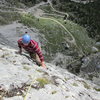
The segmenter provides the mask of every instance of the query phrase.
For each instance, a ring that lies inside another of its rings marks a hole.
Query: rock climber
[[[17,40],[19,49],[18,53],[21,54],[22,52],[22,48],[29,53],[30,57],[39,65],[45,68],[46,68],[46,66],[44,62],[44,58],[42,53],[41,50],[41,49],[36,41],[31,39],[30,35],[26,34],[22,36],[23,37],[18,40],[18,42]],[[26,33],[27,33],[27,32],[26,31]]]

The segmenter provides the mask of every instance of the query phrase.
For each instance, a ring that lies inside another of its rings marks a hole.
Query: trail
[[[50,0],[48,0],[48,2],[50,5],[53,11],[62,15],[67,15],[67,19],[69,16],[69,14],[64,12],[57,11],[53,6]]]

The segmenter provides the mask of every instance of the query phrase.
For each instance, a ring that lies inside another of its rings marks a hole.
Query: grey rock
[[[93,54],[89,56],[84,58],[83,61],[83,63],[80,70],[81,70],[80,74],[84,75],[86,78],[91,79],[94,83],[99,84],[100,78],[100,74],[99,76],[100,72],[100,53],[95,53],[97,54]],[[97,80],[99,81],[94,81]],[[95,80],[95,78],[96,78],[96,79]]]
[[[98,52],[99,51],[98,48],[97,48],[93,46],[91,51],[94,53]]]
[[[23,100],[23,95],[26,94],[27,90],[32,82],[33,82],[32,87],[28,93],[27,98],[25,99],[30,100],[70,100],[76,100],[74,99],[81,100],[92,100],[92,98],[99,100],[100,93],[93,88],[97,86],[98,85],[96,85],[77,76],[70,73],[66,70],[61,68],[61,67],[48,63],[46,63],[46,65],[48,69],[45,69],[36,65],[31,61],[28,60],[26,56],[16,54],[15,52],[16,50],[5,47],[1,45],[0,46],[0,85],[0,89],[2,92],[0,93],[4,94],[3,97],[4,100]],[[44,86],[43,88],[36,88],[38,84],[37,83],[37,79],[39,79],[43,81],[38,81],[39,83],[40,84],[44,84]],[[45,83],[45,77],[48,81],[47,85],[43,83]],[[57,86],[55,83],[55,82],[59,84]],[[16,64],[13,63],[13,59],[15,63],[16,61]],[[27,68],[23,66],[27,66],[29,68]],[[5,63],[6,60],[6,65]],[[84,85],[85,83],[85,87]],[[3,55],[5,56],[2,56]]]
[[[95,45],[96,47],[100,48],[100,42],[96,42]]]

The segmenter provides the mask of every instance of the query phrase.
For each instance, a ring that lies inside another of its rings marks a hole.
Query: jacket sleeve
[[[42,63],[44,60],[44,58],[40,48],[39,48],[38,44],[37,44],[34,50],[38,55]]]
[[[40,48],[37,42],[33,40],[31,40],[31,45],[33,48],[33,52],[34,50],[35,54],[36,52],[39,57],[42,63],[44,60],[44,58]]]
[[[39,47],[38,46],[38,50],[36,51],[42,63],[44,60],[44,58],[42,53]]]

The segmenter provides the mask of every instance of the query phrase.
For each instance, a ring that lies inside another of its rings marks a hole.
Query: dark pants
[[[41,62],[39,57],[36,53],[32,53],[30,52],[29,54],[32,60],[39,66],[41,66]]]

